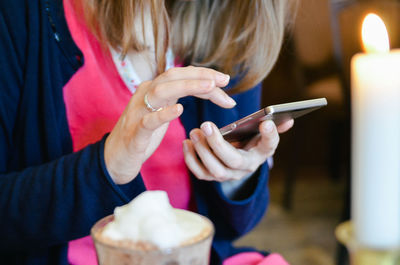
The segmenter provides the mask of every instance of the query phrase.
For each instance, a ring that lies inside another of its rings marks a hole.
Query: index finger
[[[157,84],[151,89],[147,93],[147,97],[153,107],[162,107],[174,104],[178,99],[184,97],[189,96],[193,96],[204,99],[207,99],[220,106],[226,108],[231,108],[235,106],[236,102],[230,97],[221,89],[215,85],[215,81],[211,80],[176,80],[164,82]]]
[[[210,68],[190,66],[186,67],[177,67],[171,68],[160,75],[154,80],[157,82],[162,82],[180,80],[184,79],[188,80],[192,79],[199,80],[214,80],[216,87],[224,87],[228,85],[230,78],[230,76]]]
[[[239,150],[226,141],[220,133],[217,127],[211,122],[205,122],[200,126],[202,131],[206,136],[207,141],[210,147],[214,153],[224,164],[230,168],[235,169],[244,170],[249,168],[249,162],[247,158],[241,154]]]

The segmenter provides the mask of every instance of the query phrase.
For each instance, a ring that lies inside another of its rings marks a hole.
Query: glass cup
[[[208,218],[192,212],[178,209],[174,209],[177,215],[186,215],[184,214],[194,215],[202,222],[206,224],[205,234],[192,242],[185,244],[181,246],[168,249],[154,249],[146,250],[119,244],[118,241],[112,241],[101,236],[101,233],[105,225],[112,221],[115,217],[112,215],[105,217],[97,222],[91,229],[91,235],[94,241],[99,265],[157,265],[208,265],[209,263],[211,245],[214,232],[214,227],[212,223]]]

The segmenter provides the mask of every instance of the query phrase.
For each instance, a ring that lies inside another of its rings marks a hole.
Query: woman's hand
[[[153,153],[160,143],[166,132],[169,122],[180,116],[183,112],[183,108],[181,104],[176,104],[179,98],[187,96],[193,96],[210,100],[221,107],[228,108],[235,106],[235,101],[226,94],[220,87],[225,87],[229,81],[229,76],[208,68],[196,67],[188,66],[190,67],[173,68],[160,75],[152,81],[147,81],[142,83],[134,94],[117,123],[106,140],[104,152],[106,167],[114,182],[118,184],[122,184],[127,183],[134,179],[139,172],[142,165]],[[151,111],[144,101],[145,94],[149,105],[155,109],[163,108],[158,111]]]
[[[185,140],[183,144],[185,160],[188,167],[196,177],[203,180],[216,181],[221,182],[231,180],[239,180],[248,175],[256,171],[258,167],[274,154],[279,142],[279,134],[289,130],[293,125],[294,121],[290,120],[280,125],[278,129],[272,121],[265,121],[261,123],[259,127],[260,133],[252,139],[242,148],[237,148],[224,139],[215,124],[210,122],[206,122],[201,125],[201,129],[193,129],[190,134],[190,140]]]

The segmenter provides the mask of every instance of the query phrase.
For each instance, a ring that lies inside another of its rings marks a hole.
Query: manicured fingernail
[[[211,136],[212,134],[212,128],[210,123],[208,122],[206,122],[202,124],[201,127],[202,130],[206,136]]]
[[[230,105],[235,106],[237,104],[235,100],[227,95],[226,94],[225,100],[226,98],[226,102]]]
[[[221,82],[222,83],[228,83],[230,78],[230,76],[225,74],[220,73],[220,74],[217,75],[217,81]]]
[[[265,132],[270,133],[272,132],[273,128],[273,122],[271,121],[267,121],[265,125],[264,126]]]
[[[183,108],[184,107],[180,104],[176,104],[173,109],[173,112],[174,110],[175,114],[178,114],[182,112]]]
[[[225,76],[226,78],[226,82],[229,82],[230,78],[230,76],[226,74]]]
[[[199,138],[197,134],[193,132],[191,132],[190,135],[191,140],[195,143],[199,141]]]
[[[203,88],[214,87],[215,85],[215,81],[213,80],[203,80],[202,82],[201,80],[201,85]]]

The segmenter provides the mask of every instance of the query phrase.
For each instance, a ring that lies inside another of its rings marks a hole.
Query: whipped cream
[[[103,235],[113,240],[130,240],[134,242],[147,242],[156,246],[160,249],[165,249],[179,246],[200,234],[207,226],[206,222],[198,216],[175,210],[170,204],[167,193],[163,191],[145,191],[129,203],[114,210],[114,221],[106,225],[103,231]]]

